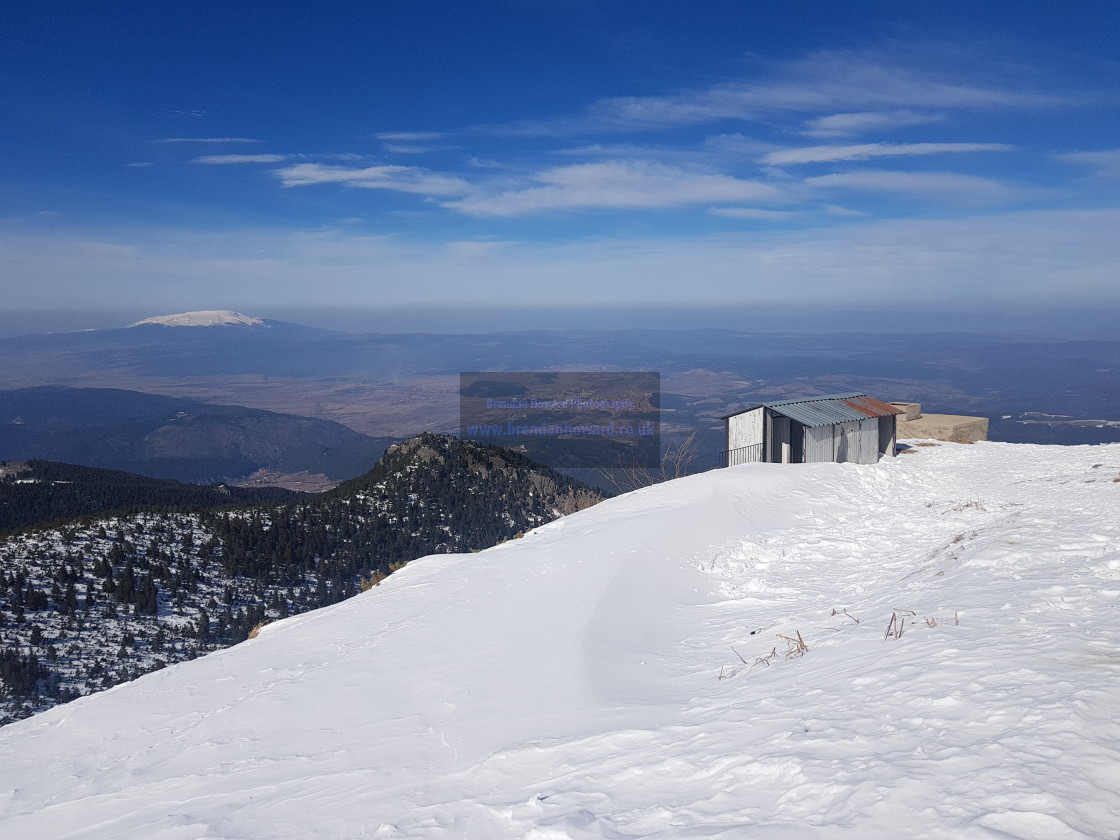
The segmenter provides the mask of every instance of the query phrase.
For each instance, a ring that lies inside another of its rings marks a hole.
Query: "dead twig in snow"
[[[758,657],[748,670],[748,674],[755,667],[760,664],[765,664],[768,668],[770,664],[770,659],[778,655],[776,647],[772,649],[771,653],[765,657]]]
[[[884,635],[884,641],[893,636],[896,640],[901,638],[904,631],[906,617],[916,616],[916,612],[909,610],[902,610],[896,609],[893,612]]]
[[[780,634],[776,634],[778,638],[785,640],[789,648],[786,653],[786,658],[790,658],[796,656],[802,656],[810,650],[804,641],[799,631],[796,631],[796,639],[791,637]]]

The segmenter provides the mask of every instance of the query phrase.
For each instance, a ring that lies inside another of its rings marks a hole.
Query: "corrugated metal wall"
[[[869,418],[859,423],[859,460],[853,459],[853,463],[866,464],[874,464],[878,462],[880,457],[879,448],[879,418]]]
[[[800,421],[775,413],[773,424],[766,421],[767,412],[774,411],[764,405],[752,410],[727,417],[727,450],[724,461],[729,465],[759,461],[781,462],[787,453],[803,462],[828,462],[876,464],[886,448],[893,454],[892,438],[893,416],[870,417],[816,426],[803,426]],[[797,442],[804,442],[800,452]],[[880,422],[884,427],[881,433]]]
[[[727,449],[730,451],[763,444],[763,417],[765,409],[761,407],[750,411],[727,418],[728,426],[728,432]]]
[[[877,418],[869,418],[865,420],[804,429],[804,462],[830,462],[870,464],[878,463],[879,458],[879,435]]]
[[[830,426],[808,427],[804,428],[804,459],[805,463],[835,461],[836,452],[836,442],[834,436],[836,426]]]

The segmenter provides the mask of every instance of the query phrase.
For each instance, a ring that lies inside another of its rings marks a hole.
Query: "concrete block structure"
[[[976,416],[933,414],[922,414],[920,403],[894,402],[891,405],[904,411],[897,418],[897,439],[931,439],[952,442],[974,442],[988,439],[989,418]]]

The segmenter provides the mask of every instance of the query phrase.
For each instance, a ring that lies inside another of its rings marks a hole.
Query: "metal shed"
[[[865,394],[843,394],[765,403],[724,417],[726,428],[725,465],[730,466],[754,462],[793,463],[825,462],[876,463],[884,455],[895,455],[896,416],[904,411]]]

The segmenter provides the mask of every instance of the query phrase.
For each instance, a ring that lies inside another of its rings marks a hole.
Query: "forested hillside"
[[[57,520],[109,513],[127,514],[162,509],[169,511],[243,505],[256,502],[276,503],[297,499],[301,494],[276,487],[249,488],[221,485],[200,485],[184,483],[169,479],[158,479],[126,472],[41,460],[31,460],[24,462],[0,462],[0,532],[46,524]]]
[[[342,601],[420,555],[481,549],[601,500],[600,494],[512,452],[427,433],[391,448],[371,472],[321,496],[221,510],[154,510],[76,520],[44,530],[25,529],[0,541],[0,722],[8,722],[150,671],[239,642],[259,623]]]

